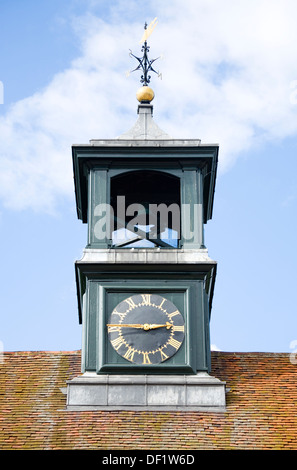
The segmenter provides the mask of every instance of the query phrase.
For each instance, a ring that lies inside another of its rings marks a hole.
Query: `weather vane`
[[[134,57],[139,63],[139,64],[135,69],[128,73],[129,74],[135,71],[142,69],[143,74],[141,76],[140,82],[147,87],[150,82],[151,77],[149,74],[150,71],[156,73],[161,78],[161,74],[155,70],[152,66],[153,64],[159,57],[155,59],[150,60],[148,56],[149,50],[150,49],[147,43],[147,38],[151,35],[157,24],[157,17],[150,23],[149,27],[146,22],[144,28],[144,33],[140,43],[141,44],[143,43],[141,51],[143,52],[143,57],[140,58],[134,55],[130,49],[130,57]]]

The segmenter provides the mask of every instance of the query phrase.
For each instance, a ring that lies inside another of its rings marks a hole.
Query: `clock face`
[[[183,317],[172,302],[156,294],[136,294],[124,300],[118,304],[111,314],[107,326],[109,339],[112,346],[118,354],[127,360],[136,364],[158,364],[168,359],[174,355],[182,345],[184,338],[184,321]]]

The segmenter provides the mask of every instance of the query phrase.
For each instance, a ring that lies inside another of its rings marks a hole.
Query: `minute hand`
[[[123,324],[107,324],[108,327],[123,327],[138,328],[146,330],[155,329],[163,327],[165,327],[168,329],[172,327],[174,325],[170,324],[172,323],[166,322],[166,324]]]
[[[107,327],[123,327],[140,328],[144,328],[144,325],[140,324],[107,324]]]

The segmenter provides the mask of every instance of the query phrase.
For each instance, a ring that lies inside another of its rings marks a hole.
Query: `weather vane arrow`
[[[146,22],[144,27],[145,31],[142,38],[140,42],[140,44],[144,43],[152,33],[155,28],[156,27],[158,22],[156,17],[150,24],[147,28],[147,24]]]
[[[143,74],[142,73],[140,81],[144,86],[148,86],[150,82],[151,77],[148,72],[154,72],[161,78],[161,74],[152,67],[153,63],[160,57],[150,60],[148,56],[149,50],[150,49],[147,44],[147,40],[152,33],[155,28],[157,24],[157,18],[155,18],[148,27],[146,22],[143,30],[145,30],[142,38],[139,44],[143,43],[141,51],[143,52],[143,57],[138,57],[133,54],[130,49],[130,57],[134,57],[138,61],[139,65],[133,70],[128,73],[131,73],[138,70],[142,70]]]

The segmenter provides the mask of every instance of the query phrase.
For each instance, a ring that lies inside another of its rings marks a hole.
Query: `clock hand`
[[[108,327],[125,327],[140,328],[144,328],[144,325],[140,324],[107,324]]]
[[[174,325],[170,324],[172,323],[166,322],[166,324],[159,325],[157,324],[114,324],[107,324],[108,327],[123,327],[140,328],[146,330],[155,329],[163,327],[165,327],[168,329],[172,327]]]
[[[150,329],[155,329],[163,327],[166,327],[166,329],[170,329],[173,325],[171,323],[167,322],[166,323],[166,324],[159,325],[157,324],[153,324],[149,325],[150,327]]]

